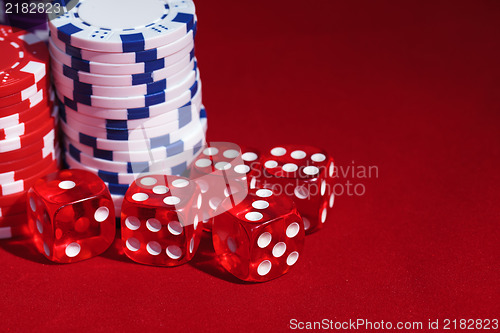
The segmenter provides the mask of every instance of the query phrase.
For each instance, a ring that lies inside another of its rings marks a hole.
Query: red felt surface
[[[377,321],[422,321],[426,324],[428,319],[500,318],[499,272],[500,216],[499,204],[500,126],[499,99],[500,1],[452,1],[331,1],[244,1],[197,1],[199,25],[197,52],[203,79],[203,95],[209,118],[210,138],[260,147],[283,143],[308,143],[325,147],[334,155],[339,166],[377,166],[378,178],[340,177],[339,183],[364,184],[366,192],[363,196],[340,195],[324,230],[307,237],[305,252],[288,275],[264,284],[241,284],[216,268],[208,245],[193,263],[169,270],[133,264],[114,248],[101,257],[71,265],[53,265],[26,249],[22,242],[0,242],[0,331],[63,329],[77,331],[232,331],[275,332],[286,331],[292,317],[306,322],[326,318],[337,321],[361,318]]]

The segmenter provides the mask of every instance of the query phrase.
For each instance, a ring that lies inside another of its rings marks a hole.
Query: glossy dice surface
[[[262,163],[263,169],[262,176],[259,180],[260,186],[273,189],[275,193],[284,193],[293,199],[304,221],[306,233],[311,233],[320,229],[327,219],[329,211],[333,206],[335,198],[333,190],[334,170],[334,160],[325,151],[319,148],[305,145],[286,145],[275,147],[262,155]]]
[[[259,187],[258,180],[261,176],[262,171],[261,160],[261,155],[260,151],[254,148],[240,145],[241,153],[241,157],[245,165],[249,168],[244,170],[247,171],[246,176],[249,189],[250,188],[255,188]]]
[[[230,199],[225,199],[220,206],[226,211],[214,217],[212,236],[214,247],[221,264],[225,269],[238,278],[245,281],[264,282],[280,276],[288,272],[298,259],[304,245],[305,234],[302,220],[295,207],[293,201],[284,195],[275,195],[270,189],[251,189],[243,201],[235,207],[231,207]]]
[[[203,197],[203,203],[202,207],[204,224],[204,229],[211,232],[211,219],[215,214],[222,200],[236,193],[240,193],[236,196],[233,196],[233,203],[238,204],[246,195],[248,187],[248,175],[252,170],[245,162],[242,157],[242,153],[240,147],[236,144],[224,142],[214,142],[204,149],[191,166],[190,178],[196,182],[200,187]],[[250,159],[254,159],[253,155],[246,155]]]
[[[144,264],[162,266],[175,266],[180,265],[192,259],[198,247],[202,230],[200,216],[200,209],[203,199],[198,185],[194,182],[182,177],[158,175],[148,175],[139,178],[131,184],[123,200],[121,215],[121,229],[124,252],[133,261]]]
[[[37,181],[28,193],[28,210],[29,226],[36,248],[51,261],[62,263],[70,263],[93,257],[102,253],[112,244],[116,232],[114,206],[109,192],[103,181],[95,175],[87,171],[72,169],[53,173]]]

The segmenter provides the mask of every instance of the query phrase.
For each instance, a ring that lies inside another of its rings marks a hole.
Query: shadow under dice
[[[175,266],[180,265],[192,259],[199,244],[202,230],[200,222],[201,218],[200,210],[203,200],[199,186],[194,182],[182,177],[159,175],[148,175],[139,178],[131,184],[123,200],[121,218],[121,235],[125,254],[133,261],[144,264],[160,266]]]
[[[250,189],[245,199],[233,208],[229,197],[223,201],[220,208],[223,212],[214,218],[212,234],[214,248],[221,264],[225,269],[238,278],[245,281],[262,282],[276,278],[288,272],[291,267],[296,263],[303,248],[305,236],[303,222],[292,200],[284,195],[277,195],[268,189]]]
[[[311,233],[320,229],[327,219],[328,213],[333,206],[335,198],[333,189],[334,171],[334,161],[325,151],[315,147],[303,145],[286,145],[272,149],[262,155],[263,172],[259,184],[266,188],[270,188],[277,193],[284,193],[293,199],[303,219],[306,233]]]
[[[28,223],[36,248],[50,260],[59,263],[67,263],[76,262],[96,256],[104,252],[113,242],[116,230],[114,206],[109,192],[103,181],[95,175],[86,171],[74,169],[53,173],[37,181],[28,193]]]
[[[191,167],[190,178],[194,180],[200,187],[203,197],[202,213],[204,222],[204,230],[210,232],[212,228],[212,222],[211,218],[215,216],[220,203],[227,197],[231,197],[231,202],[235,205],[239,203],[246,195],[248,188],[248,175],[252,172],[251,168],[242,157],[242,153],[239,146],[233,143],[219,142],[210,143],[210,147],[205,148],[193,163]],[[254,162],[257,157],[247,154],[246,157]]]

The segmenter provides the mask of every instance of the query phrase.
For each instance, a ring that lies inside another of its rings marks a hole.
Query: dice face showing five
[[[262,159],[263,171],[259,181],[259,186],[270,188],[276,193],[284,193],[293,199],[303,219],[305,228],[308,234],[320,229],[323,225],[327,218],[329,209],[333,207],[335,198],[333,189],[334,171],[334,160],[324,150],[314,147],[302,145],[287,145],[276,147],[263,154]]]
[[[121,235],[125,254],[133,261],[144,264],[160,266],[175,266],[180,265],[192,259],[199,245],[202,230],[201,223],[201,209],[203,200],[199,186],[193,181],[182,177],[159,175],[147,175],[139,178],[131,184],[123,200],[121,218]]]
[[[202,150],[201,154],[194,160],[191,167],[190,178],[196,182],[200,187],[203,197],[203,203],[202,207],[204,224],[203,226],[206,231],[211,231],[212,222],[211,218],[215,216],[220,203],[226,198],[231,196],[233,204],[236,205],[244,199],[248,190],[248,175],[253,171],[243,158],[243,156],[250,160],[255,160],[254,155],[249,154],[243,155],[238,145],[232,143],[220,142],[214,142],[208,147]]]
[[[113,243],[116,231],[114,206],[109,192],[103,181],[95,175],[83,170],[73,169],[56,172],[38,180],[28,193],[28,223],[36,248],[51,261],[62,263],[72,263],[93,257],[102,253]]]
[[[212,235],[214,247],[221,264],[225,269],[238,278],[245,281],[262,282],[276,278],[286,273],[297,261],[304,245],[305,234],[303,222],[292,200],[285,195],[277,195],[268,189],[250,189],[243,202],[233,207],[229,197],[221,203],[220,209],[222,213],[214,217]]]

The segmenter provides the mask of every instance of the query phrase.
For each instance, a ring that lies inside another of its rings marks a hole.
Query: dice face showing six
[[[214,217],[219,206],[224,198],[231,196],[233,204],[236,205],[245,198],[248,190],[248,176],[253,170],[243,158],[253,161],[257,160],[256,153],[251,153],[243,154],[238,145],[232,143],[220,142],[211,143],[210,147],[205,148],[192,164],[191,168],[190,177],[199,185],[203,195],[203,200],[202,211],[203,209],[204,230],[211,232],[212,221],[211,218]]]
[[[62,263],[76,262],[96,256],[102,253],[113,243],[116,231],[114,206],[109,192],[103,181],[95,175],[86,171],[74,169],[53,173],[37,181],[28,193],[28,223],[36,248],[51,261]]]
[[[260,186],[273,189],[276,193],[284,193],[293,199],[303,219],[305,228],[308,234],[318,230],[322,227],[327,218],[329,209],[333,207],[335,198],[333,190],[334,170],[334,161],[325,151],[314,147],[302,145],[287,145],[276,147],[263,154],[262,159],[263,171],[258,184]]]
[[[162,266],[175,266],[180,265],[192,259],[199,244],[202,230],[201,223],[201,209],[203,200],[199,186],[195,182],[182,177],[159,175],[148,175],[139,178],[131,184],[123,200],[121,218],[121,235],[125,254],[133,261],[144,264]]]
[[[305,234],[303,222],[292,200],[285,195],[277,195],[268,189],[250,189],[248,194],[242,202],[233,207],[229,197],[221,203],[220,209],[222,213],[214,217],[212,235],[214,247],[221,264],[225,269],[238,278],[245,281],[262,282],[276,278],[288,272],[298,259],[304,245]]]

